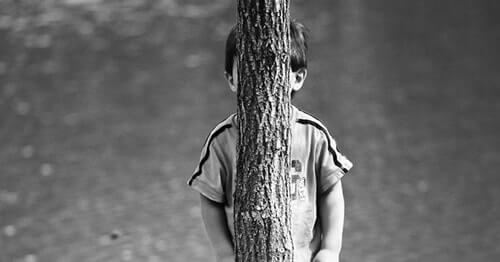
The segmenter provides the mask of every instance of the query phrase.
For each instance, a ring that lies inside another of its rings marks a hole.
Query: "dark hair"
[[[290,21],[290,36],[291,40],[290,51],[291,68],[293,72],[295,72],[302,68],[307,68],[307,36],[306,29],[304,25],[294,20]],[[225,60],[225,70],[228,74],[232,74],[232,69],[234,61],[237,51],[237,26],[235,25],[231,30],[226,41]]]

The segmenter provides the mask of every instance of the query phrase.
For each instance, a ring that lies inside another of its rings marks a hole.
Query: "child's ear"
[[[234,79],[232,75],[226,72],[224,72],[225,77],[231,90],[231,91],[236,92],[237,89],[235,84]]]
[[[302,85],[305,80],[307,76],[307,69],[305,68],[301,68],[297,70],[295,78],[296,78],[295,81],[301,85]]]
[[[300,90],[302,87],[305,80],[307,76],[307,69],[305,68],[301,68],[294,72],[293,73],[293,77],[291,80],[291,89],[296,92]]]

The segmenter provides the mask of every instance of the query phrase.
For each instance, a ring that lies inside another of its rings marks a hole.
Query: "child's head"
[[[307,36],[305,27],[300,23],[293,20],[290,24],[290,36],[291,40],[290,51],[291,52],[290,59],[290,68],[291,70],[290,75],[291,95],[294,96],[294,93],[300,90],[307,75]],[[225,75],[231,90],[236,93],[238,83],[237,68],[237,29],[234,25],[226,40],[225,61]]]

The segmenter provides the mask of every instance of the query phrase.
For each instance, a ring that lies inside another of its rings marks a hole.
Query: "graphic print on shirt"
[[[298,160],[291,160],[291,168],[290,172],[292,181],[291,182],[291,198],[292,220],[292,228],[295,250],[295,254],[297,261],[307,261],[299,259],[301,256],[310,257],[310,253],[309,246],[313,237],[313,229],[315,221],[315,217],[313,207],[309,201],[306,174],[306,168],[302,162]]]
[[[307,188],[306,182],[306,178],[302,171],[303,171],[302,163],[298,160],[292,160],[291,167],[291,176],[292,180],[291,191],[291,198],[292,202],[297,200],[302,201],[306,200]]]

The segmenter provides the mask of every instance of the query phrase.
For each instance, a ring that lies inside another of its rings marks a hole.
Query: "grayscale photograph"
[[[491,0],[381,0],[210,0],[0,0],[0,262],[437,262],[500,262],[500,2]]]

